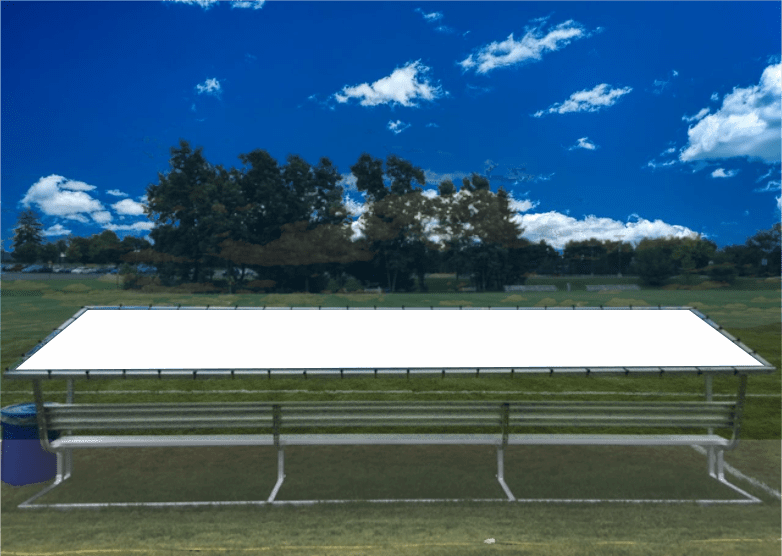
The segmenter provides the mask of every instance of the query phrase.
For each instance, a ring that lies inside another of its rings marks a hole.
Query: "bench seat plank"
[[[274,446],[274,435],[124,435],[120,436],[65,436],[51,442],[51,447],[56,450],[75,448],[169,447],[263,446]],[[499,446],[502,442],[501,435],[491,434],[290,434],[280,436],[280,446],[327,445],[488,445]],[[714,446],[727,446],[730,441],[717,435],[579,435],[557,434],[509,434],[508,445],[628,445],[641,446],[664,445],[684,446],[689,445]]]

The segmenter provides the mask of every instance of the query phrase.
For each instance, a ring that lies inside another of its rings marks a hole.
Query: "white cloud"
[[[587,137],[582,138],[578,139],[577,144],[569,148],[568,150],[573,150],[579,148],[590,150],[594,150],[597,148],[595,144],[589,141]]]
[[[663,155],[667,154],[671,154],[675,152],[675,148],[672,147],[667,149],[662,153]]]
[[[685,161],[738,157],[743,156],[760,159],[766,162],[780,162],[782,147],[782,64],[765,67],[759,84],[745,88],[734,88],[733,92],[724,97],[721,109],[688,129],[689,144],[680,156],[680,160]]]
[[[122,225],[108,224],[103,228],[113,231],[143,231],[152,230],[154,227],[154,223],[149,221],[140,221],[132,224],[126,225]]]
[[[144,214],[144,206],[140,203],[134,201],[130,199],[124,199],[112,205],[112,207],[118,214],[123,215],[131,215],[136,216]]]
[[[110,212],[103,210],[105,211],[97,211],[91,214],[93,220],[99,224],[106,224],[112,221],[112,216]]]
[[[246,53],[245,56],[245,61],[249,62],[253,62],[257,60],[257,57],[249,53]]]
[[[539,201],[532,201],[528,199],[516,200],[510,195],[510,206],[511,210],[515,212],[520,213],[526,212],[535,208],[539,205]]]
[[[116,189],[111,189],[113,190],[107,190],[107,194],[115,196],[127,197],[128,195],[125,193]]]
[[[443,14],[439,12],[425,13],[420,8],[416,8],[414,11],[421,14],[425,21],[430,22],[435,22],[440,20],[443,18]]]
[[[738,174],[738,170],[730,170],[726,172],[723,168],[718,168],[712,172],[711,176],[714,178],[730,178]]]
[[[456,172],[438,173],[428,169],[427,168],[424,172],[426,183],[438,186],[443,180],[451,180],[457,188],[459,187],[463,178],[468,176],[469,174],[462,172]]]
[[[719,98],[719,96],[717,92],[715,92],[711,95],[710,100],[713,101],[717,101]]]
[[[191,5],[196,5],[201,7],[206,10],[210,9],[213,5],[217,4],[219,0],[167,0],[177,3]]]
[[[359,217],[366,212],[367,208],[367,204],[357,201],[353,199],[347,195],[344,195],[343,202],[349,214],[353,217]]]
[[[437,128],[441,127],[437,124],[433,122],[431,122],[425,125],[427,126],[425,127],[430,128]]]
[[[214,96],[219,97],[221,93],[221,86],[219,82],[216,78],[207,78],[203,84],[196,85],[196,89],[198,90],[198,94],[208,94]]]
[[[57,236],[66,236],[72,233],[71,229],[67,229],[58,223],[50,227],[42,232],[44,236],[48,237]]]
[[[771,167],[768,172],[756,180],[756,184],[757,183],[761,181],[775,173],[779,174],[779,168],[777,168]]]
[[[671,80],[670,79],[666,81],[662,80],[654,80],[654,86],[656,87],[653,91],[654,94],[662,94],[667,86],[670,84]],[[679,73],[675,70],[672,70],[672,77],[677,77]]]
[[[539,61],[542,57],[543,52],[549,51],[554,52],[566,46],[573,40],[588,36],[581,25],[571,19],[556,26],[544,35],[541,31],[543,23],[531,28],[525,29],[526,33],[519,41],[515,40],[512,33],[503,42],[493,42],[480,48],[475,55],[471,54],[465,59],[458,63],[465,71],[474,68],[477,73],[484,74],[501,67],[512,66],[529,61]]]
[[[519,218],[524,229],[523,237],[533,242],[544,240],[557,249],[563,249],[568,241],[578,241],[592,238],[615,241],[619,239],[626,242],[637,243],[643,239],[669,236],[678,237],[696,237],[697,233],[683,226],[668,224],[660,220],[650,221],[639,217],[635,222],[623,222],[607,218],[600,218],[593,215],[586,216],[580,220],[559,212],[553,211],[545,213],[526,214]]]
[[[710,110],[707,108],[703,108],[695,115],[690,117],[686,116],[682,116],[682,120],[687,122],[698,121],[704,117],[709,114]]]
[[[653,161],[649,161],[645,167],[655,168],[660,167],[666,167],[671,166],[676,164],[676,163],[675,159],[671,161],[661,163],[657,163]]]
[[[389,76],[380,79],[371,84],[363,83],[352,87],[348,86],[343,87],[342,91],[333,95],[337,102],[342,103],[348,102],[350,98],[358,98],[362,106],[374,106],[382,104],[401,105],[407,107],[417,106],[416,101],[420,99],[432,101],[445,94],[439,85],[434,86],[426,79],[419,79],[419,75],[423,75],[431,69],[417,61],[411,62],[400,68],[396,68]]]
[[[620,97],[632,91],[630,87],[615,89],[604,83],[596,86],[591,90],[584,90],[573,93],[570,98],[561,104],[557,103],[545,110],[539,111],[532,116],[536,117],[540,117],[546,113],[554,113],[563,114],[571,112],[594,112],[607,107],[614,105]]]
[[[762,188],[755,189],[754,192],[766,192],[779,191],[782,181],[776,180],[778,181],[770,181]]]
[[[348,191],[357,191],[357,178],[351,173],[347,173],[345,174],[341,174],[341,179],[336,184],[342,187]]]
[[[533,181],[535,182],[544,181],[550,181],[552,177],[555,173],[553,171],[551,174],[545,175],[539,175],[535,177]]]
[[[98,223],[103,224],[111,220],[111,215],[105,209],[101,203],[86,192],[97,188],[82,182],[67,179],[58,175],[51,175],[40,179],[31,186],[21,201],[22,206],[28,207],[32,204],[36,205],[44,215],[58,217],[88,223],[88,217]]]
[[[257,10],[262,8],[266,0],[233,0],[231,3],[231,8],[240,8]]]
[[[452,28],[444,25],[440,25],[440,26],[435,27],[435,31],[448,34],[456,32],[455,29]]]
[[[411,124],[404,123],[400,120],[394,121],[389,121],[387,125],[387,129],[398,135],[400,133],[411,127]]]
[[[782,213],[782,195],[775,198],[777,204],[776,205],[777,211]]]

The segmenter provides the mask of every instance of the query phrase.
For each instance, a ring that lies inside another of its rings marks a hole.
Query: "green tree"
[[[93,263],[102,264],[120,264],[122,254],[120,241],[115,232],[109,230],[105,230],[99,234],[94,235],[90,238],[88,250],[89,258]]]
[[[87,238],[76,236],[70,236],[67,250],[66,251],[66,260],[71,263],[87,264],[91,262],[89,249],[90,247],[90,240]]]
[[[150,234],[154,242],[154,250],[174,257],[182,262],[177,264],[180,278],[201,281],[205,276],[206,257],[216,251],[216,238],[209,226],[202,225],[210,218],[214,202],[209,193],[216,179],[216,169],[204,158],[201,146],[193,150],[187,141],[180,139],[179,148],[171,147],[170,170],[167,174],[158,173],[158,184],[151,184],[147,189],[147,205],[144,212],[157,224]]]
[[[27,209],[21,213],[17,221],[17,225],[14,230],[13,247],[14,260],[24,263],[32,263],[38,260],[43,236],[42,225],[36,212],[32,209]]]
[[[779,275],[782,266],[782,262],[780,258],[780,234],[782,230],[782,223],[777,222],[770,230],[760,230],[746,241],[746,245],[748,252],[748,260],[746,264],[754,266],[755,273],[762,275]],[[765,259],[766,265],[762,264]]]
[[[638,244],[635,255],[637,271],[641,279],[647,284],[656,286],[663,285],[665,281],[676,273],[676,268],[672,255],[674,247],[670,239],[665,238],[661,239],[653,239],[645,238]]]

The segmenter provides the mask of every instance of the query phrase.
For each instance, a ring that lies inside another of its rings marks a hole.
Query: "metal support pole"
[[[500,445],[498,448],[497,455],[498,469],[497,478],[500,485],[503,489],[510,502],[516,501],[515,497],[512,493],[507,485],[504,480],[504,451],[503,446]]]
[[[63,480],[69,478],[72,473],[72,467],[73,453],[72,449],[66,449],[63,454],[65,467],[64,470],[65,475]],[[74,403],[74,379],[67,379],[66,398],[66,404],[71,405]],[[73,431],[69,430],[65,434],[71,435]],[[59,460],[59,453],[58,455],[58,462]]]
[[[712,446],[708,446],[707,449],[708,471],[711,477],[716,477],[715,472],[715,448]],[[710,374],[706,374],[705,379],[706,401],[708,402],[712,401],[713,394],[712,393],[712,386],[713,376]],[[713,427],[709,427],[706,432],[710,435],[714,434],[714,431]]]
[[[283,483],[285,477],[284,468],[284,451],[282,445],[278,449],[278,478],[276,483],[267,501],[269,503],[273,502],[281,487]]]

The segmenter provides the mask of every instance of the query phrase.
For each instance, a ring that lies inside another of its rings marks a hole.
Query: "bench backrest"
[[[46,425],[48,430],[83,430],[226,429],[249,428],[274,432],[330,428],[409,427],[428,430],[446,428],[473,427],[486,428],[505,433],[518,427],[702,428],[733,428],[737,425],[736,402],[600,402],[596,401],[500,402],[491,401],[389,402],[350,401],[346,402],[279,402],[96,404],[45,406]]]

